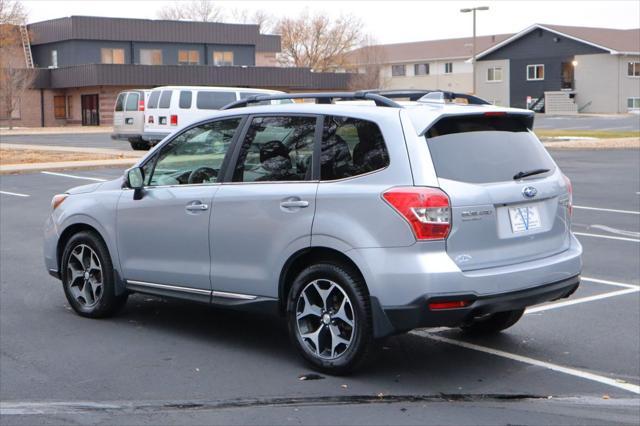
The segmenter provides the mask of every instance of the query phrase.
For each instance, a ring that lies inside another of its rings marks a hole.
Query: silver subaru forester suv
[[[160,143],[121,179],[78,187],[55,196],[45,230],[44,253],[48,272],[61,280],[68,302],[79,315],[92,318],[114,315],[132,292],[188,299],[222,307],[284,314],[293,345],[313,367],[332,374],[345,374],[363,362],[377,339],[420,327],[455,326],[469,333],[496,333],[517,323],[527,306],[570,296],[578,288],[582,248],[571,232],[572,186],[531,130],[534,116],[530,111],[496,107],[474,97],[440,92],[407,93],[356,92],[252,97],[227,106],[209,119],[184,127]],[[266,99],[315,98],[316,102],[264,106]],[[463,98],[467,104],[449,102],[453,97]],[[398,101],[402,94],[412,101]]]

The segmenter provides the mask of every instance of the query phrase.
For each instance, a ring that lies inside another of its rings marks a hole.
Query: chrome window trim
[[[130,280],[126,280],[127,284],[132,284],[147,287],[167,290],[187,292],[188,293],[200,294],[211,295],[211,290],[206,290],[184,287],[172,285],[153,283],[146,282],[142,281]]]

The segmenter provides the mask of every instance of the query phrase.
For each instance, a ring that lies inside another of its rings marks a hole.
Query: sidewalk
[[[19,128],[14,127],[11,131],[7,128],[0,128],[0,137],[5,136],[40,135],[71,134],[93,134],[112,133],[112,126],[59,126],[57,127]]]
[[[35,150],[44,151],[71,152],[103,154],[136,158],[141,157],[147,153],[147,151],[142,151],[122,150],[107,148],[76,147],[48,145],[30,144],[20,144],[4,143],[0,142],[0,148],[13,149]]]

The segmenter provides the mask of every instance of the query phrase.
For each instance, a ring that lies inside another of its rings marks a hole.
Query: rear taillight
[[[144,111],[145,109],[145,107],[144,100],[139,100],[138,107],[138,111]]]
[[[464,308],[470,305],[473,302],[466,300],[454,300],[452,301],[448,301],[432,302],[428,304],[429,310],[438,310],[457,309]]]
[[[400,187],[393,188],[383,193],[383,198],[399,213],[408,221],[417,240],[428,240],[443,239],[448,236],[450,229],[450,203],[447,194],[441,190],[436,188],[422,187]]]
[[[170,118],[170,125],[175,126],[179,125],[178,124],[178,116],[176,115],[171,115]]]
[[[484,115],[486,117],[503,117],[507,115],[507,113],[502,111],[492,111],[488,112],[485,112]]]
[[[569,197],[568,202],[568,211],[570,216],[572,215],[573,207],[573,190],[571,180],[565,175],[563,175],[563,177],[567,186],[568,196]]]
[[[153,124],[154,123],[154,119],[152,115],[149,115],[148,118],[148,122],[149,124]]]

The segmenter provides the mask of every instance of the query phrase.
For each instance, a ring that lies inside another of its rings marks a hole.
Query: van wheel
[[[84,317],[97,318],[112,316],[125,304],[128,294],[124,293],[120,295],[115,295],[115,283],[113,267],[108,250],[104,242],[92,232],[83,231],[72,236],[67,243],[62,257],[61,268],[61,276],[66,297],[69,303],[76,313]]]
[[[150,147],[149,143],[142,141],[130,141],[130,144],[133,150],[148,150],[151,148]]]
[[[524,315],[524,309],[502,312],[490,314],[476,319],[471,322],[460,327],[465,333],[472,334],[490,334],[497,333],[514,325]]]
[[[370,353],[373,343],[371,312],[369,298],[363,281],[354,273],[340,265],[325,263],[321,263],[306,267],[296,278],[289,292],[287,303],[287,320],[290,337],[295,347],[312,367],[325,373],[337,375],[347,374],[362,364]]]

